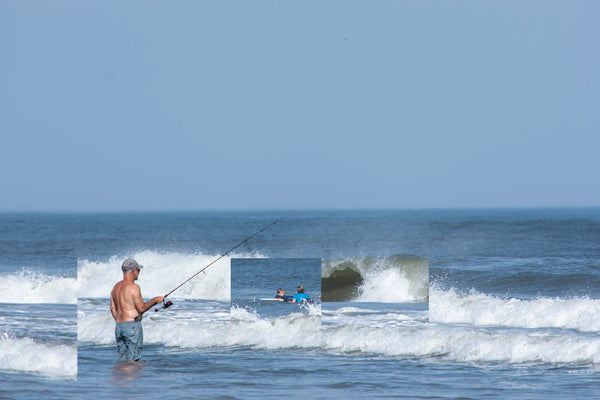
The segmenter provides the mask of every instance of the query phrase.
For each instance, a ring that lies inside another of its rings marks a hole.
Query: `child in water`
[[[293,302],[293,296],[287,296],[285,295],[285,291],[281,288],[280,288],[277,290],[277,294],[274,299],[286,302]]]
[[[305,289],[301,284],[297,289],[297,294],[293,296],[292,303],[307,301],[310,302],[311,300],[309,296],[305,294]]]

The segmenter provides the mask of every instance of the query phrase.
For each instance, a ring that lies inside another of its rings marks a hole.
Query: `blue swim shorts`
[[[115,329],[115,335],[117,346],[119,361],[126,361],[130,360],[137,361],[141,358],[141,354],[143,343],[143,331],[141,321],[128,321],[124,322],[117,322]]]

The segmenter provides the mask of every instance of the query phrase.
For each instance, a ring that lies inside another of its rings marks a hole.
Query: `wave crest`
[[[479,326],[497,326],[527,328],[557,328],[574,329],[584,332],[595,332],[600,331],[600,299],[580,298],[563,299],[557,298],[542,298],[531,300],[523,300],[515,298],[502,298],[480,293],[474,290],[466,294],[462,294],[453,289],[443,290],[432,287],[430,299],[430,321],[441,323],[461,323]]]
[[[0,280],[0,302],[5,303],[56,303],[77,304],[77,299],[76,292],[77,282],[75,278],[55,276],[37,273],[25,269],[12,275],[4,275]]]
[[[34,373],[44,375],[52,378],[65,379],[76,379],[77,373],[77,350],[76,346],[58,345],[39,343],[30,338],[15,339],[4,336],[4,339],[0,340],[0,365],[2,370],[12,372]]]
[[[140,274],[138,281],[142,290],[142,294],[148,297],[164,295],[178,286],[218,257],[200,254],[162,253],[151,251],[143,251],[128,256],[136,259],[144,268]],[[108,262],[94,262],[86,259],[78,260],[78,296],[82,298],[108,298],[115,283],[122,279],[121,264],[126,257],[120,256],[112,256]],[[192,279],[173,293],[172,297],[190,299],[205,299],[221,301],[228,301],[230,297],[230,258],[224,257],[204,272]]]

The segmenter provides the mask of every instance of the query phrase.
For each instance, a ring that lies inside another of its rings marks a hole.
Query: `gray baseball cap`
[[[138,264],[134,259],[130,258],[129,258],[125,260],[122,265],[122,271],[128,271],[133,270],[137,268],[141,269],[144,267],[143,266]]]

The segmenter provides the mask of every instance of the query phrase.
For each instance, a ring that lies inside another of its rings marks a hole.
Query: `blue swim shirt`
[[[310,300],[310,297],[304,293],[298,293],[293,296],[293,298],[297,301],[295,302],[300,302],[308,300]]]

